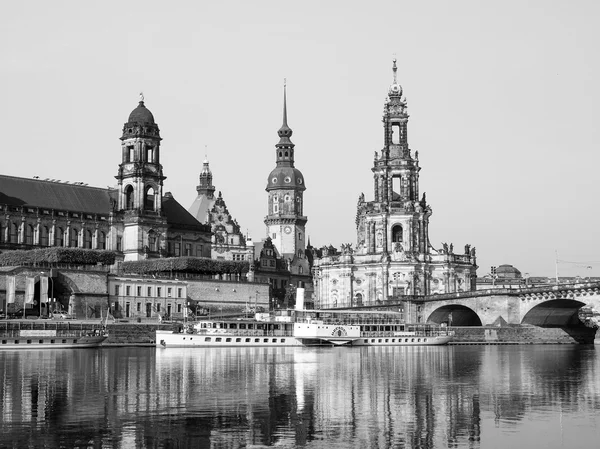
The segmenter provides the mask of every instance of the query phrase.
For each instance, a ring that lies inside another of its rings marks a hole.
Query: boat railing
[[[200,329],[192,333],[200,335],[223,336],[248,336],[250,337],[257,336],[255,337],[266,336],[293,337],[293,331],[276,330],[252,329],[230,330],[212,329],[208,329]]]

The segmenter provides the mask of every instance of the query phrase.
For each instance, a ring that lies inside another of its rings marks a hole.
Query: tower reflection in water
[[[585,439],[585,431],[577,427],[576,417],[586,415],[589,437],[597,436],[598,415],[599,406],[597,382],[598,360],[594,351],[575,347],[527,347],[268,348],[184,349],[125,348],[96,350],[0,352],[0,406],[3,443],[18,447],[34,447],[42,440],[46,447],[164,447],[250,447],[254,446],[374,448],[381,447],[486,447],[485,441],[510,441],[518,430],[520,441],[533,439],[532,444],[544,442],[533,424],[538,420],[573,415],[573,428],[565,430]],[[562,436],[549,431],[548,439]]]

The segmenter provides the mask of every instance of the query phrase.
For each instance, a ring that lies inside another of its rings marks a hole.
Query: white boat
[[[23,328],[17,324],[16,326],[11,323],[11,326],[0,327],[0,350],[48,349],[83,348],[90,348],[99,347],[108,337],[103,329],[75,329],[74,326],[51,326],[51,323],[43,327],[52,327],[43,329]]]
[[[205,319],[198,322],[189,323],[174,331],[156,330],[156,346],[164,348],[181,347],[224,347],[247,346],[317,346],[321,345],[370,346],[400,346],[445,345],[453,339],[453,333],[448,328],[425,324],[409,325],[400,320],[399,314],[391,312],[341,312],[314,310],[280,310],[269,313],[256,314],[254,318]]]

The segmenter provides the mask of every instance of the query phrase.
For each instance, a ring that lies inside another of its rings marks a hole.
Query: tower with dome
[[[291,142],[292,130],[288,125],[287,108],[287,86],[284,84],[283,113],[283,123],[278,131],[279,141],[275,146],[275,167],[268,175],[266,188],[267,196],[267,214],[264,220],[266,227],[266,239],[259,243],[255,243],[258,257],[254,275],[256,280],[269,282],[273,289],[273,294],[280,302],[296,288],[306,288],[307,303],[312,297],[312,283],[311,268],[306,253],[307,245],[306,228],[307,218],[304,214],[303,194],[306,189],[305,180],[301,171],[295,167],[295,145]]]
[[[315,257],[314,266],[315,300],[318,307],[333,308],[383,304],[433,294],[473,290],[475,286],[476,268],[475,250],[468,245],[464,246],[464,252],[454,250],[453,245],[444,244],[438,249],[434,248],[429,241],[429,221],[433,211],[424,194],[420,195],[418,151],[413,151],[408,144],[408,121],[407,102],[397,78],[397,67],[394,59],[393,66],[393,80],[384,103],[383,120],[383,148],[375,153],[371,171],[373,175],[373,200],[367,201],[362,193],[358,199],[356,220],[357,238],[356,246],[344,244],[340,253],[332,247],[322,249]],[[418,321],[419,317],[416,313],[412,318]]]

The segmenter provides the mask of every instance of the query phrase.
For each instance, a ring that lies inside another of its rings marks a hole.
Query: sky
[[[490,272],[490,266],[509,264],[532,276],[581,276],[600,276],[600,213],[598,202],[600,71],[600,1],[311,1],[235,1],[210,2],[118,1],[88,2],[55,0],[0,3],[0,129],[3,147],[0,174],[77,181],[100,187],[113,186],[121,158],[120,135],[141,91],[161,130],[161,160],[166,178],[164,188],[187,208],[192,205],[203,160],[208,157],[216,191],[221,191],[231,214],[254,240],[266,238],[267,177],[275,165],[275,146],[282,121],[283,79],[287,79],[288,123],[293,130],[296,167],[304,174],[306,230],[313,246],[356,244],[355,214],[360,192],[373,201],[373,153],[383,148],[382,110],[392,75],[392,58],[398,59],[398,79],[408,100],[410,148],[420,152],[420,188],[433,208],[429,239],[436,249],[446,242],[461,250],[466,243],[476,247],[479,277]]]

